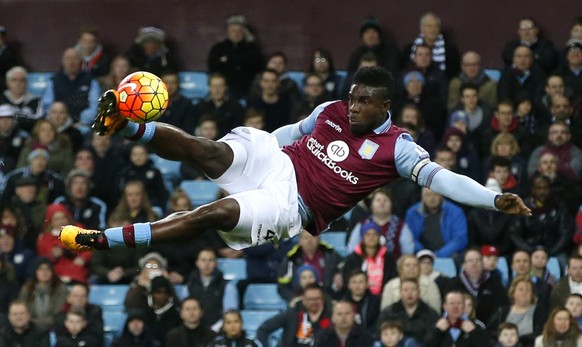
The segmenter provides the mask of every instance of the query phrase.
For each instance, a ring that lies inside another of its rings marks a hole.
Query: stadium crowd
[[[505,65],[497,77],[483,69],[478,51],[460,51],[442,32],[439,16],[429,12],[419,19],[419,34],[403,50],[382,35],[381,24],[373,17],[365,18],[360,28],[361,46],[354,48],[345,71],[336,70],[331,53],[324,47],[316,49],[300,83],[290,77],[283,51],[264,53],[241,15],[227,18],[225,37],[208,51],[208,96],[196,101],[180,95],[180,68],[161,28],[141,27],[133,45],[123,54],[113,56],[103,48],[96,28],[81,28],[78,41],[62,52],[62,64],[40,96],[29,92],[23,59],[7,42],[8,30],[0,26],[0,121],[0,346],[190,346],[268,346],[270,334],[282,327],[281,346],[503,346],[582,346],[582,16],[573,19],[569,41],[556,45],[542,36],[533,18],[522,18],[500,54]],[[306,232],[293,239],[239,251],[229,249],[213,230],[192,242],[155,245],[150,249],[73,252],[64,248],[58,239],[60,228],[71,223],[94,229],[153,221],[171,213],[195,208],[188,194],[179,188],[181,181],[205,180],[204,174],[184,164],[170,175],[157,168],[146,146],[116,137],[97,136],[90,130],[99,96],[133,71],[143,70],[158,74],[169,88],[170,104],[161,120],[192,134],[216,140],[240,124],[270,131],[303,118],[322,102],[347,98],[353,74],[361,66],[382,66],[392,73],[397,89],[390,112],[395,125],[406,129],[439,165],[474,179],[493,190],[520,194],[534,215],[530,218],[462,206],[403,178],[374,192],[330,228],[345,233],[345,248],[339,249]],[[253,333],[246,336],[240,310],[247,309],[243,299],[250,284],[274,284],[287,307],[261,323]],[[102,307],[87,301],[92,286],[107,285],[127,286],[124,308],[126,321],[113,342],[105,340]],[[241,258],[246,262],[247,278],[229,282],[217,267],[217,258]],[[443,257],[455,263],[451,276],[439,272],[435,265]],[[558,261],[559,273],[547,271],[550,258]],[[509,265],[504,274],[500,262]]]

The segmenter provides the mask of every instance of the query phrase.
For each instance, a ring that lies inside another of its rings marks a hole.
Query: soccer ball
[[[153,121],[159,118],[164,112],[168,105],[169,96],[167,88],[163,81],[157,75],[144,71],[138,71],[127,76],[122,80],[118,86],[119,101],[118,105],[119,113],[128,119],[136,123],[145,123]]]

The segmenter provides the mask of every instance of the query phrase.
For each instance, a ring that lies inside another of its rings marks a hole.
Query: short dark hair
[[[394,94],[394,79],[389,71],[381,67],[363,67],[358,69],[354,76],[353,81],[354,84],[362,84],[371,87],[378,88],[382,88],[385,90],[382,94],[382,99],[392,99]]]
[[[568,260],[568,265],[570,265],[570,262],[573,260],[578,260],[582,261],[582,256],[577,254],[573,254]]]
[[[382,322],[380,326],[380,332],[384,331],[388,329],[396,329],[403,333],[403,327],[401,322],[397,320],[388,320],[383,322]]]
[[[367,273],[359,269],[354,269],[356,270],[351,271],[348,276],[348,282],[354,277],[359,275],[363,275],[366,279],[366,283],[368,280]]]
[[[490,166],[490,170],[493,171],[496,167],[500,167],[511,168],[511,160],[506,157],[498,156],[492,156],[491,159]]]
[[[515,330],[519,335],[519,330],[517,326],[513,323],[507,322],[503,322],[505,323],[501,323],[498,328],[498,336],[500,335],[503,330]]]
[[[288,62],[287,56],[281,51],[276,51],[268,55],[267,60],[268,61],[273,58],[276,57],[281,57],[286,65]]]
[[[461,97],[463,93],[466,89],[471,89],[476,91],[478,95],[479,92],[479,88],[475,83],[471,82],[466,82],[461,85],[459,93],[460,93]]]

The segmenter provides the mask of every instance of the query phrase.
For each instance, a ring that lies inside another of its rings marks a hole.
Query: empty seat
[[[547,268],[550,273],[551,274],[558,279],[561,277],[561,270],[559,262],[557,258],[555,257],[550,257],[547,264]]]
[[[282,310],[286,308],[287,304],[285,300],[281,298],[277,291],[277,284],[250,284],[245,291],[243,302],[243,306],[245,310]]]
[[[128,285],[91,285],[89,295],[89,302],[99,306],[105,311],[124,311],[124,302],[128,289]]]
[[[304,82],[305,73],[301,71],[288,71],[287,74],[289,77],[290,78],[295,81],[300,90],[302,89]]]
[[[189,296],[189,291],[186,284],[175,284],[174,287],[175,292],[177,297],[182,301],[183,300],[187,297]]]
[[[104,331],[104,341],[106,347],[110,345],[113,340],[123,332],[125,322],[126,318],[126,313],[121,311],[103,311]]]
[[[179,73],[179,85],[181,94],[188,98],[192,99],[194,103],[205,98],[208,93],[208,76],[205,72],[191,71],[183,71]]]
[[[485,69],[484,71],[487,76],[493,80],[497,82],[499,81],[501,75],[501,71],[496,69]]]
[[[507,286],[509,278],[509,268],[505,257],[498,257],[497,269],[498,269],[501,274],[501,279],[504,286]]]
[[[435,259],[434,268],[435,270],[440,272],[444,275],[450,277],[454,277],[457,275],[457,271],[455,263],[453,259],[451,258],[437,258]]]
[[[27,90],[31,93],[36,96],[41,97],[48,85],[50,79],[54,73],[52,72],[29,72],[27,77],[28,81],[28,86]]]
[[[256,337],[256,333],[261,324],[266,320],[276,315],[280,311],[272,310],[240,310],[243,322],[243,329],[246,333],[248,337]]]
[[[217,266],[220,271],[222,271],[226,280],[241,280],[247,278],[246,265],[246,260],[243,258],[237,258],[233,259],[227,258],[219,258],[217,261]]]
[[[220,189],[218,185],[211,181],[203,180],[186,180],[181,182],[180,186],[186,193],[189,197],[194,206],[200,206],[212,202],[216,200]]]
[[[345,256],[348,252],[346,246],[346,232],[340,231],[329,231],[321,234],[321,240],[330,244],[340,255]]]

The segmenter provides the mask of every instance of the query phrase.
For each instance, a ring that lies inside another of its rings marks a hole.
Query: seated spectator
[[[425,346],[454,346],[463,347],[467,346],[476,347],[483,347],[488,346],[487,333],[464,313],[465,305],[463,293],[456,291],[451,291],[445,297],[443,305],[444,316],[438,320],[431,330],[429,331],[425,340]]]
[[[570,294],[576,293],[582,295],[582,273],[582,256],[575,254],[569,258],[565,276],[561,277],[558,283],[551,292],[550,309],[564,306],[567,298]]]
[[[148,326],[152,327],[153,340],[162,347],[165,346],[166,338],[169,331],[181,324],[181,320],[179,308],[180,306],[179,300],[176,299],[176,295],[173,286],[165,276],[156,276],[151,281],[151,285],[148,291],[147,301],[147,305],[145,309],[146,319]]]
[[[557,53],[552,42],[545,38],[539,36],[539,27],[532,18],[520,18],[518,26],[517,33],[519,37],[508,42],[503,49],[502,56],[505,65],[509,67],[512,63],[512,59],[515,49],[521,46],[529,47],[533,54],[535,64],[548,74],[555,69],[558,64]]]
[[[416,256],[419,262],[421,276],[427,277],[436,283],[438,287],[442,297],[446,290],[448,285],[449,277],[434,269],[434,263],[436,259],[436,255],[432,251],[424,249],[426,250],[421,250],[416,253]]]
[[[291,101],[286,97],[279,94],[280,87],[279,75],[275,70],[267,69],[260,74],[260,84],[261,93],[257,97],[249,99],[248,106],[262,111],[265,113],[265,130],[270,132],[278,128],[291,122],[290,115],[292,106]]]
[[[326,92],[323,79],[315,73],[307,73],[304,78],[303,92],[301,96],[293,105],[290,116],[290,121],[295,122],[305,118],[310,115],[315,108],[324,102],[331,100],[330,95]]]
[[[534,63],[533,51],[528,46],[522,45],[518,45],[512,52],[513,55],[512,62],[502,70],[500,79],[497,85],[497,96],[498,100],[509,99],[515,102],[518,95],[522,92],[527,92],[535,99],[541,96],[546,77],[542,69]]]
[[[140,309],[146,312],[148,303],[147,301],[149,292],[153,278],[160,276],[168,277],[167,266],[167,260],[158,253],[156,252],[150,252],[138,260],[139,269],[138,273],[134,278],[129,287],[124,304],[126,310],[135,309]],[[177,301],[177,296],[174,300]]]
[[[424,117],[419,107],[414,104],[405,104],[401,109],[398,119],[396,120],[396,124],[409,130],[410,125],[416,129],[417,136],[411,135],[417,144],[423,148],[434,158],[434,151],[436,147],[436,140],[433,132],[429,129],[427,129]]]
[[[65,327],[65,331],[57,333],[56,343],[55,347],[68,347],[75,346],[98,347],[102,346],[102,342],[99,341],[97,337],[90,333],[87,328],[87,321],[83,312],[74,310],[72,310],[66,313],[66,318],[64,322]]]
[[[205,313],[203,320],[205,326],[210,327],[217,323],[221,318],[224,311],[230,308],[236,308],[238,305],[238,297],[234,294],[235,300],[233,301],[233,293],[227,290],[231,290],[235,287],[227,286],[227,281],[225,280],[221,271],[217,269],[217,256],[215,250],[210,248],[206,248],[199,251],[195,268],[189,276],[187,283],[189,295],[199,298],[201,306]]]
[[[32,275],[32,267],[35,256],[32,250],[25,247],[24,242],[16,238],[17,229],[13,226],[8,224],[0,224],[0,258],[2,263],[4,264],[3,271],[7,271],[12,273],[13,278],[17,283],[17,289]]]
[[[320,243],[320,236],[313,236],[307,232],[303,231],[299,237],[299,243],[292,248],[287,254],[286,259],[281,262],[278,274],[278,291],[282,298],[288,301],[294,297],[294,291],[292,281],[297,269],[302,265],[309,264],[315,267],[318,272],[318,278],[320,278],[326,290],[337,291],[341,289],[341,285],[339,288],[332,288],[338,273],[338,266],[341,260],[341,256],[327,243]]]
[[[100,347],[103,345],[104,327],[103,315],[101,307],[88,302],[89,287],[84,284],[73,284],[70,288],[66,300],[66,302],[61,311],[56,315],[54,329],[58,335],[64,335],[68,329],[69,333],[72,333],[67,325],[68,316],[69,312],[74,312],[83,315],[83,319],[86,323],[84,330],[84,335],[91,335]]]
[[[400,299],[402,281],[408,279],[412,279],[418,282],[420,293],[420,298],[438,313],[441,309],[441,294],[436,283],[427,277],[420,274],[420,268],[418,259],[413,255],[403,255],[397,260],[398,274],[399,276],[389,281],[384,287],[382,292],[380,309],[382,310],[396,302]]]
[[[14,67],[22,64],[22,59],[16,49],[15,45],[7,40],[7,32],[6,27],[0,25],[0,51],[1,49],[0,58],[0,77],[4,76],[10,68]],[[2,78],[0,78],[0,91],[3,91],[6,87]]]
[[[279,95],[284,98],[287,98],[293,104],[297,103],[301,96],[300,86],[296,83],[294,79],[289,76],[287,69],[288,60],[286,55],[280,51],[276,51],[267,56],[265,68],[267,69],[271,69],[277,72],[279,76]],[[255,97],[260,96],[261,92],[260,83],[261,76],[259,73],[253,81],[249,95],[250,100]]]
[[[105,217],[107,213],[107,207],[105,203],[91,194],[93,186],[89,173],[79,169],[75,169],[70,171],[65,180],[66,195],[57,198],[53,203],[63,205],[70,213],[74,217],[75,221],[87,228],[92,229],[104,229],[106,225]]]
[[[558,68],[557,72],[563,77],[566,87],[574,92],[575,95],[580,95],[582,92],[582,78],[579,73],[580,68],[582,68],[582,39],[571,39],[567,41],[565,51],[566,49],[565,62]]]
[[[405,346],[410,347],[418,347],[421,345],[413,340],[406,339],[403,330],[402,325],[399,321],[391,320],[382,323],[380,327],[380,341],[376,342],[375,346],[382,347],[401,347]]]
[[[450,148],[456,157],[456,165],[453,170],[456,173],[468,176],[479,182],[482,182],[482,166],[473,144],[465,131],[459,129],[453,126],[448,128],[443,135],[442,142],[443,145]]]
[[[246,111],[245,114],[244,118],[243,125],[244,126],[252,127],[257,129],[264,130],[265,123],[264,118],[265,117],[263,113],[251,108]]]
[[[59,313],[63,305],[66,301],[67,291],[66,287],[55,273],[50,260],[45,257],[38,257],[35,262],[34,273],[28,280],[21,289],[19,295],[19,300],[23,300],[29,307],[32,320],[40,329],[49,329],[53,327],[55,315]]]
[[[531,254],[531,270],[532,280],[534,283],[541,282],[546,283],[551,287],[549,288],[554,288],[558,282],[558,279],[548,271],[547,265],[549,256],[545,247],[543,246],[537,246]]]
[[[582,345],[582,337],[580,334],[577,322],[572,316],[566,308],[556,308],[551,312],[545,325],[544,326],[543,333],[535,338],[535,346],[577,346]]]
[[[528,186],[527,163],[521,154],[522,152],[521,148],[515,136],[509,133],[501,132],[493,138],[489,149],[487,153],[487,157],[483,162],[483,168],[488,171],[491,167],[491,161],[496,157],[502,157],[508,159],[510,162],[510,172],[517,180],[519,185],[523,190]],[[487,173],[484,177],[488,177]]]
[[[547,317],[547,307],[542,304],[538,304],[535,295],[534,285],[531,281],[529,276],[518,276],[512,282],[509,288],[508,295],[509,295],[510,305],[500,307],[498,311],[492,316],[487,325],[493,336],[496,333],[501,323],[506,322],[513,323],[518,327],[520,342],[525,346],[532,346],[536,336],[540,334]]]
[[[98,83],[91,74],[82,70],[82,60],[75,48],[70,47],[64,50],[61,62],[62,68],[53,75],[44,91],[42,98],[42,102],[45,113],[54,101],[61,101],[65,102],[75,123],[85,127],[85,132],[88,131],[88,126],[93,122],[97,109],[97,102],[101,91]]]
[[[100,41],[99,33],[96,27],[85,26],[80,29],[79,37],[75,48],[79,54],[82,60],[82,70],[88,72],[96,78],[108,74],[111,60],[109,55],[104,50],[103,46]]]
[[[41,119],[36,122],[32,130],[31,137],[28,139],[23,147],[18,160],[17,167],[24,167],[29,161],[29,155],[37,148],[42,147],[48,151],[48,163],[47,168],[56,172],[65,177],[73,165],[73,149],[71,141],[68,135],[58,133],[56,126],[46,119]]]
[[[47,115],[47,119],[56,129],[58,134],[57,137],[61,135],[68,136],[71,142],[72,151],[75,153],[81,148],[85,140],[83,134],[74,126],[72,118],[71,118],[66,104],[60,101],[55,101],[50,107]]]
[[[381,188],[373,192],[370,197],[370,205],[371,215],[356,225],[351,231],[347,247],[348,250],[353,251],[359,246],[361,247],[365,231],[361,228],[368,223],[373,223],[380,228],[380,245],[384,246],[391,255],[393,259],[397,259],[401,254],[411,254],[414,252],[413,243],[413,236],[408,228],[404,228],[404,223],[400,218],[392,213],[392,195],[389,190]]]
[[[14,276],[14,270],[9,262],[0,257],[0,315],[6,315],[8,312],[9,304],[17,297],[19,288],[19,284],[15,281]],[[0,238],[4,236],[1,235],[6,232],[4,228],[0,226]],[[3,243],[2,239],[0,239],[0,245]]]
[[[318,284],[311,284],[305,288],[302,302],[293,307],[288,308],[273,317],[268,319],[261,324],[257,332],[257,338],[263,346],[267,346],[269,334],[280,328],[283,328],[283,334],[281,340],[282,346],[308,346],[314,341],[314,337],[318,331],[325,329],[331,326],[331,308],[326,304],[327,300],[323,289]]]
[[[166,70],[159,76],[167,86],[169,97],[169,104],[163,116],[163,122],[176,126],[189,134],[193,134],[196,121],[196,112],[191,100],[187,98],[180,93],[179,76],[177,72],[169,70]]]
[[[78,225],[69,211],[62,204],[52,204],[47,207],[45,221],[44,231],[37,240],[37,252],[39,256],[46,257],[51,260],[56,275],[66,284],[73,283],[87,283],[89,275],[89,265],[92,253],[88,251],[75,252],[68,249],[61,243],[59,237],[61,229],[67,225]]]
[[[398,301],[382,309],[379,320],[379,325],[383,326],[386,321],[399,321],[402,325],[402,330],[405,337],[413,340],[422,345],[428,331],[430,331],[439,318],[439,314],[420,298],[419,282],[414,279],[403,279],[400,285],[400,293]]]
[[[294,307],[298,302],[302,300],[303,291],[307,285],[314,283],[321,285],[321,281],[318,277],[318,272],[316,268],[308,264],[306,264],[299,267],[296,271],[293,280],[293,286],[295,290],[296,295],[292,299],[288,301],[288,307]]]
[[[497,82],[489,77],[481,66],[481,57],[476,51],[468,51],[461,57],[461,73],[457,76],[453,77],[449,83],[447,107],[451,111],[459,102],[461,89],[462,84],[471,83],[478,87],[478,99],[490,105],[495,105],[497,102],[496,90]]]
[[[409,208],[406,214],[405,223],[410,229],[414,237],[415,243],[415,251],[426,249],[433,251],[437,257],[452,257],[462,252],[465,248],[467,244],[467,222],[464,214],[461,208],[445,199],[440,195],[427,188],[423,188],[421,201]]]
[[[166,45],[166,34],[162,29],[151,26],[139,28],[138,35],[134,41],[127,54],[132,66],[138,70],[147,71],[159,76],[165,70],[179,71],[178,65],[173,54]]]
[[[146,324],[145,313],[138,309],[132,309],[127,311],[127,317],[121,334],[119,337],[115,338],[111,345],[113,347],[156,347],[155,340],[154,342],[150,328]]]
[[[395,257],[381,241],[382,229],[380,225],[373,221],[367,221],[360,227],[361,242],[355,246],[354,250],[346,259],[343,270],[343,277],[347,278],[352,271],[357,270],[365,271],[368,277],[368,285],[370,292],[374,295],[380,295],[383,287],[388,281],[396,276],[396,270]]]
[[[165,345],[175,347],[200,346],[212,346],[212,342],[216,334],[202,323],[205,312],[202,308],[200,300],[194,296],[190,296],[185,298],[180,309],[181,324],[168,331],[165,340]]]
[[[514,323],[505,323],[500,324],[497,334],[497,339],[498,343],[495,344],[494,347],[524,347],[519,341],[519,329]]]
[[[463,259],[462,270],[459,275],[451,280],[450,289],[470,293],[475,299],[475,309],[477,319],[483,322],[488,322],[493,314],[501,307],[506,304],[507,300],[505,294],[505,290],[499,277],[490,275],[491,273],[483,269],[482,255],[478,249],[471,248],[466,250]]]
[[[6,324],[0,325],[0,345],[5,346],[18,346],[27,347],[31,346],[40,347],[50,347],[51,345],[48,331],[44,329],[31,320],[31,314],[26,302],[19,300],[14,300],[10,305],[8,315],[8,323]]]
[[[233,310],[225,312],[222,319],[224,321],[221,334],[214,339],[208,346],[209,347],[235,346],[260,347],[260,342],[253,338],[249,338],[245,336],[245,332],[242,330],[243,326],[242,316],[239,311]]]
[[[7,71],[5,76],[7,89],[0,94],[0,105],[6,104],[14,107],[17,119],[17,123],[19,128],[28,132],[31,131],[36,121],[44,116],[44,112],[40,98],[32,94],[27,91],[28,85],[28,73],[26,69],[21,66],[14,66]]]
[[[496,275],[502,280],[502,284],[506,284],[503,279],[501,273],[498,268],[499,254],[500,256],[498,249],[494,246],[489,245],[485,245],[481,247],[480,252],[482,256],[483,260],[483,269],[490,272],[491,274]]]
[[[532,150],[530,143],[532,139],[527,139],[530,134],[527,128],[520,122],[520,118],[514,114],[514,110],[513,103],[509,100],[501,100],[497,105],[492,117],[488,120],[483,129],[481,138],[474,144],[478,147],[479,155],[483,158],[491,154],[493,140],[500,134],[504,133],[513,135],[519,144],[518,149],[523,146],[528,152]]]
[[[550,180],[542,176],[538,176],[533,180],[531,194],[523,200],[525,204],[532,209],[532,217],[526,219],[519,217],[515,218],[510,231],[511,240],[515,247],[531,253],[537,245],[543,245],[547,248],[549,256],[553,257],[557,257],[563,267],[565,266],[567,258],[567,252],[573,230],[573,219],[563,202],[559,201],[558,197],[552,194],[550,190]]]
[[[153,209],[143,182],[139,180],[133,180],[125,183],[123,190],[122,197],[118,204],[113,211],[112,214],[116,214],[120,220],[130,222],[128,223],[152,222],[158,219],[159,217]]]
[[[126,55],[120,54],[112,59],[110,63],[109,70],[107,74],[99,77],[99,81],[101,92],[105,92],[106,90],[113,89],[117,90],[118,85],[120,84],[122,80],[132,72],[132,68],[129,59]]]
[[[582,295],[578,294],[571,294],[567,299],[564,306],[570,313],[577,322],[578,324],[579,330],[582,330]]]
[[[347,292],[344,300],[352,303],[356,311],[356,323],[365,331],[373,335],[374,335],[377,327],[377,321],[379,314],[379,306],[380,302],[378,296],[371,293],[368,286],[368,276],[363,270],[353,270],[346,279],[347,283]]]
[[[317,332],[312,346],[324,347],[341,345],[347,347],[372,347],[374,343],[372,336],[363,331],[356,322],[354,308],[350,302],[341,300],[335,303],[333,307],[331,320],[332,326]]]
[[[476,318],[475,303],[475,298],[469,294],[467,293],[463,293],[464,299],[464,314],[470,319],[477,325],[483,329],[486,329],[485,324]]]
[[[311,58],[307,72],[317,74],[323,81],[324,87],[331,100],[341,99],[344,96],[340,95],[344,81],[342,76],[339,75],[336,71],[331,53],[328,49],[322,48],[316,48],[311,56]]]
[[[493,178],[499,185],[501,189],[501,193],[511,193],[519,195],[522,191],[521,187],[518,180],[511,172],[511,162],[508,158],[504,157],[496,157],[491,157],[488,178]]]
[[[102,136],[92,133],[89,149],[92,155],[93,167],[91,171],[91,175],[94,186],[95,196],[105,202],[108,207],[108,211],[112,211],[119,202],[120,197],[118,189],[111,189],[111,181],[112,177],[116,177],[120,169],[127,162],[121,158],[119,147],[112,144],[112,140],[110,136]],[[85,170],[89,169],[85,166],[91,164],[83,164]],[[86,154],[83,158],[87,158]],[[86,161],[88,159],[81,159]]]
[[[16,119],[17,110],[15,107],[8,105],[0,105],[0,159],[4,164],[0,169],[0,179],[11,171],[15,169],[20,152],[28,135],[25,131],[19,128]]]
[[[433,61],[431,47],[422,43],[416,46],[415,52],[411,54],[411,58],[406,67],[406,71],[417,71],[421,73],[425,79],[425,83],[423,86],[423,95],[432,99],[437,100],[440,107],[444,109],[446,101],[446,95],[448,83],[448,79],[443,71],[440,70],[438,64]]]

